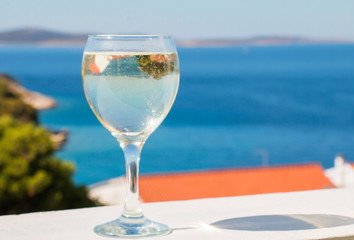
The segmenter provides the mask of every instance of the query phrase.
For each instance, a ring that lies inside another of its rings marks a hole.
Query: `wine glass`
[[[174,102],[177,93],[179,82],[179,64],[177,52],[173,39],[164,35],[90,35],[85,46],[82,64],[82,77],[85,95],[92,110],[101,123],[118,141],[124,153],[126,168],[126,195],[124,208],[120,217],[113,221],[94,227],[96,234],[113,237],[139,237],[161,235],[171,232],[168,226],[149,220],[145,218],[140,207],[138,181],[140,153],[143,145],[149,136],[161,123],[167,115]]]

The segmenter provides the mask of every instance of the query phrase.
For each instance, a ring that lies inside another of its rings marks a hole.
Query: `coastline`
[[[6,74],[0,74],[0,77],[2,77],[8,80],[8,86],[11,91],[19,95],[24,102],[32,107],[36,110],[46,110],[54,108],[57,104],[55,100],[52,98],[43,94],[29,90],[20,85],[17,81],[10,76]]]
[[[0,78],[4,79],[6,81],[8,89],[13,93],[17,95],[21,98],[24,103],[30,106],[37,111],[47,110],[55,108],[57,104],[56,100],[52,98],[41,93],[29,90],[20,85],[16,80],[9,75],[5,74],[0,74]],[[68,130],[64,129],[59,131],[53,131],[49,130],[51,133],[51,139],[54,144],[55,149],[61,149],[67,140],[68,134]]]
[[[310,45],[341,44],[354,44],[354,39],[346,38],[335,38],[331,37],[327,38],[318,38],[295,35],[277,34],[271,35],[259,35],[240,37],[202,38],[175,39],[177,47],[225,47],[248,46],[271,46]],[[69,33],[33,28],[24,28],[1,32],[0,33],[0,46],[15,45],[26,45],[50,47],[51,46],[55,47],[66,46],[85,46],[88,34],[90,33]]]

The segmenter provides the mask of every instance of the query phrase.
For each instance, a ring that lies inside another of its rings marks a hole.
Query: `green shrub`
[[[73,183],[71,179],[74,172],[74,167],[72,163],[61,161],[53,156],[54,150],[54,146],[50,139],[50,135],[47,130],[32,123],[19,123],[9,116],[2,116],[0,119],[0,214],[7,214],[48,210],[57,210],[62,209],[95,206],[96,204],[87,197],[87,191],[85,187],[76,187]]]
[[[26,122],[31,121],[37,123],[38,119],[38,115],[36,110],[32,107],[23,102],[20,97],[16,93],[11,91],[8,86],[9,82],[14,81],[13,79],[6,75],[0,75],[0,116],[3,115],[8,114],[22,122]]]
[[[88,192],[85,186],[75,186],[72,180],[72,176],[74,172],[74,165],[68,162],[62,161],[54,156],[55,150],[54,144],[51,139],[51,133],[47,130],[37,124],[37,111],[33,108],[22,101],[21,97],[8,86],[15,80],[6,75],[0,75],[0,214],[11,214],[38,211],[68,209],[73,208],[96,206],[98,204],[88,198]]]

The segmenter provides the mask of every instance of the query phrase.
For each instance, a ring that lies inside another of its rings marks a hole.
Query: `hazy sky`
[[[84,33],[133,33],[168,34],[178,39],[203,38],[249,37],[259,35],[293,35],[320,38],[341,38],[354,39],[354,0],[245,0],[241,1],[235,0],[173,0],[68,0],[1,0],[0,13],[0,31],[26,27],[36,27],[67,32]]]

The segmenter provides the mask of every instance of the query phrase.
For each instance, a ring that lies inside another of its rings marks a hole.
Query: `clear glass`
[[[88,37],[82,61],[82,77],[85,94],[90,107],[100,122],[118,141],[124,153],[126,168],[126,196],[123,212],[119,218],[110,222],[95,227],[94,231],[101,236],[133,238],[168,234],[170,230],[168,226],[146,219],[141,210],[139,200],[139,169],[140,153],[143,145],[152,132],[159,126],[171,109],[177,93],[179,82],[179,64],[177,52],[173,39],[168,36],[156,35],[138,35],[134,36],[114,35],[94,35]]]

